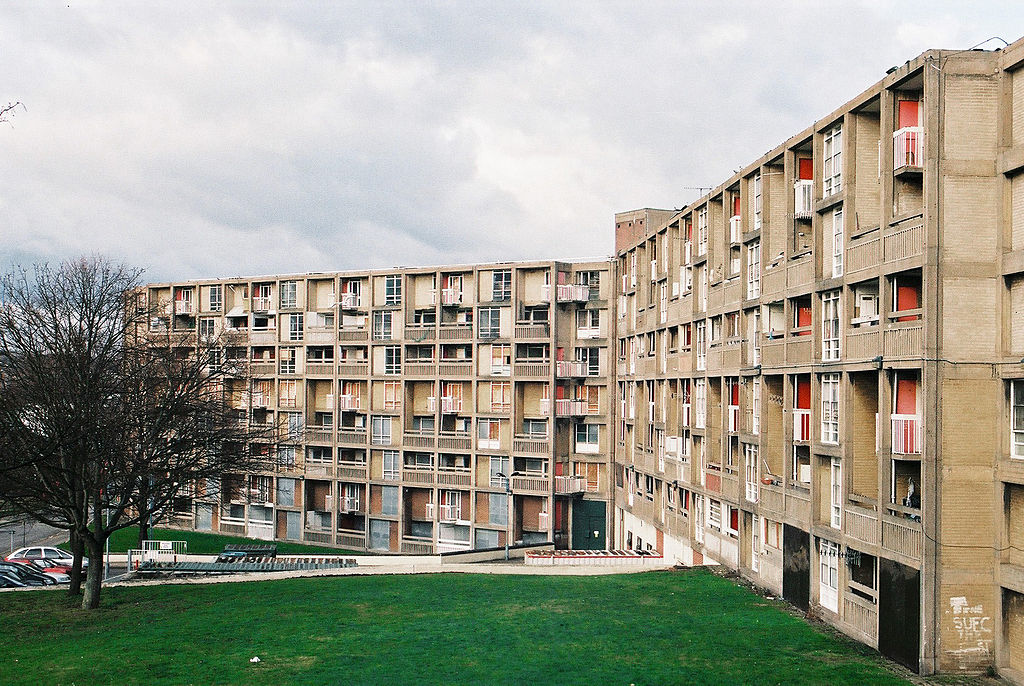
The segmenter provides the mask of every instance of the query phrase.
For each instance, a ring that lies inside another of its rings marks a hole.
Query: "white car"
[[[49,560],[71,567],[74,559],[70,552],[55,547],[45,546],[32,546],[19,549],[7,556],[6,560],[13,560],[20,559],[33,561],[42,560]],[[82,562],[82,570],[88,568],[88,558],[83,557]]]

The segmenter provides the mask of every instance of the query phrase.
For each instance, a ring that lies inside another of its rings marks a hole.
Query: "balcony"
[[[444,432],[438,437],[437,444],[438,449],[443,450],[458,450],[467,451],[472,449],[472,438],[467,433]]]
[[[516,436],[513,440],[513,451],[517,454],[536,455],[543,456],[549,453],[550,443],[546,437],[542,438],[527,436]]]
[[[195,309],[192,300],[177,300],[174,309],[175,314],[184,315],[191,315],[195,313]]]
[[[599,415],[599,407],[595,405],[591,405],[587,400],[555,399],[555,413],[557,417],[566,417],[595,415]]]
[[[437,329],[435,324],[406,324],[404,332],[405,338],[409,340],[418,342],[429,341],[433,341],[437,335]]]
[[[556,376],[561,378],[582,377],[589,376],[588,369],[589,367],[587,363],[579,361],[566,361],[560,360],[556,362]]]
[[[469,340],[473,338],[473,328],[472,324],[457,324],[453,325],[442,325],[438,330],[438,339],[443,341],[448,340]]]
[[[254,312],[268,312],[271,308],[271,297],[254,297],[252,301],[252,308]]]
[[[441,377],[465,377],[472,376],[473,370],[472,360],[468,359],[460,360],[443,360],[439,363],[438,372]]]
[[[921,454],[923,445],[923,418],[913,415],[892,414],[891,419],[891,449],[893,454]]]
[[[513,475],[512,480],[511,488],[514,492],[519,493],[541,494],[544,495],[551,493],[551,487],[546,476],[539,474],[533,475]]]
[[[472,486],[472,472],[468,469],[463,469],[443,468],[438,469],[436,476],[438,486],[459,487],[468,487]]]
[[[461,289],[451,288],[444,288],[441,292],[441,302],[442,306],[455,306],[461,304],[463,300],[463,294]]]
[[[916,126],[901,128],[893,133],[893,171],[905,168],[923,168],[924,156],[923,150],[924,132],[923,127]]]
[[[337,441],[341,444],[346,444],[365,445],[367,440],[367,433],[365,429],[357,429],[349,427],[340,427],[338,431]]]
[[[549,327],[547,323],[517,323],[515,327],[515,338],[549,338]]]
[[[585,492],[587,484],[585,477],[569,476],[554,476],[554,493],[557,495],[571,495]]]
[[[813,213],[813,180],[798,180],[794,183],[795,199],[795,206],[794,210],[795,218],[800,219],[810,219]]]
[[[360,501],[358,496],[343,496],[339,503],[339,512],[344,513],[355,513],[360,511]]]
[[[557,302],[587,302],[590,297],[590,290],[588,285],[572,284],[561,284],[556,286]]]
[[[442,504],[439,509],[440,512],[439,521],[444,522],[463,522],[461,504]]]
[[[601,332],[599,327],[578,327],[576,332],[577,338],[581,340],[588,339],[594,339],[601,338]]]
[[[456,414],[463,411],[463,399],[460,397],[455,397],[441,396],[441,414]]]
[[[355,395],[338,395],[337,409],[340,411],[359,411],[361,403],[359,396]]]
[[[342,309],[357,309],[360,305],[360,297],[358,293],[343,292],[341,295],[339,304]]]
[[[730,243],[739,243],[741,240],[741,215],[735,215],[729,218],[729,231]]]
[[[810,426],[810,409],[793,409],[793,441],[800,441],[805,442],[810,440],[811,433]]]
[[[549,398],[543,398],[538,401],[538,411],[541,416],[550,416],[551,406],[551,402]]]

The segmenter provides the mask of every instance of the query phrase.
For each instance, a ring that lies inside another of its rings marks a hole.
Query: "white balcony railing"
[[[441,412],[444,414],[454,414],[462,411],[463,407],[463,399],[460,397],[449,397],[441,396]]]
[[[347,513],[358,512],[360,508],[359,498],[356,496],[344,496],[339,503],[340,507],[340,512]]]
[[[741,215],[735,215],[729,218],[730,243],[739,243],[741,239]]]
[[[190,315],[194,313],[194,306],[192,300],[179,300],[175,302],[175,313],[178,314]]]
[[[585,302],[589,300],[590,294],[590,290],[588,285],[576,284],[561,284],[557,286],[557,300],[560,302]]]
[[[349,395],[342,395],[338,396],[337,410],[341,411],[352,411],[360,409],[360,397],[356,395],[347,394]]]
[[[543,416],[549,416],[551,409],[551,402],[549,398],[543,398],[538,401],[538,412]]]
[[[462,290],[455,288],[443,288],[441,295],[441,304],[447,306],[461,304],[462,302]]]
[[[568,494],[581,493],[586,491],[586,480],[584,477],[570,476],[556,476],[554,478],[554,492],[557,494]]]
[[[461,520],[461,504],[442,504],[440,507],[440,521],[445,522],[456,522]]]
[[[811,218],[813,211],[813,180],[798,180],[794,183],[795,197],[795,217],[798,219]]]
[[[600,327],[577,327],[577,339],[595,339],[601,337]]]
[[[903,127],[893,133],[893,166],[894,170],[906,167],[923,167],[923,146],[924,132],[923,127]]]
[[[892,414],[891,419],[891,445],[893,454],[921,454],[923,445],[923,418],[913,415]]]
[[[254,297],[252,301],[253,312],[263,312],[271,309],[271,297]]]
[[[650,275],[651,281],[656,281],[658,273],[658,265],[656,259],[652,259],[650,262]]]
[[[793,441],[809,441],[811,433],[810,426],[810,410],[806,409],[793,409]]]
[[[738,405],[728,405],[728,432],[738,432],[740,424],[740,409]]]
[[[342,292],[340,299],[340,306],[344,309],[350,309],[358,307],[360,303],[360,295],[356,293]]]

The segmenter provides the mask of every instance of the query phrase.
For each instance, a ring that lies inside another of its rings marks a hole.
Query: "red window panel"
[[[556,350],[556,361],[564,361],[565,357],[565,349],[562,347],[558,347]]]
[[[565,399],[566,395],[566,387],[561,385],[556,385],[556,399],[560,400]]]
[[[734,381],[730,383],[730,405],[739,405],[740,387],[739,382]]]
[[[796,409],[810,409],[811,405],[810,380],[801,378],[797,380],[796,393]]]
[[[897,378],[896,391],[896,414],[907,415],[917,415],[917,395],[918,383],[916,378]]]
[[[799,180],[809,180],[813,179],[813,162],[812,158],[801,158],[798,160]]]
[[[912,283],[908,285],[897,283],[896,290],[896,311],[912,310],[920,308],[920,292],[919,288],[916,284]],[[903,317],[898,317],[896,321],[911,321],[918,318],[915,316],[907,316]]]
[[[741,208],[740,201],[740,197],[738,194],[733,196],[733,216],[739,216],[741,212],[740,213]]]
[[[736,531],[738,530],[738,522],[739,510],[735,508],[730,508],[730,526],[731,530]]]
[[[898,129],[919,126],[920,120],[919,116],[920,102],[916,100],[905,100],[898,103]]]

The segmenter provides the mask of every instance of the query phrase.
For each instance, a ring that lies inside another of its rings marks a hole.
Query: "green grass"
[[[184,530],[152,528],[148,537],[152,540],[171,540],[187,542],[187,554],[219,554],[227,544],[267,544],[263,540]],[[343,555],[364,554],[343,549],[286,542],[276,542],[278,554],[326,554]],[[138,548],[138,527],[129,527],[117,531],[110,537],[110,553],[125,553],[130,549]],[[68,544],[62,544],[60,548],[69,549]]]
[[[63,594],[45,591],[0,593],[0,614],[9,628],[0,655],[0,676],[23,674],[33,683],[64,684],[404,684],[742,684],[908,684],[876,653],[854,641],[830,635],[787,612],[779,601],[770,601],[702,569],[617,576],[570,577],[457,574],[315,578],[244,583],[113,588],[105,590],[102,609],[89,613],[77,610]]]

